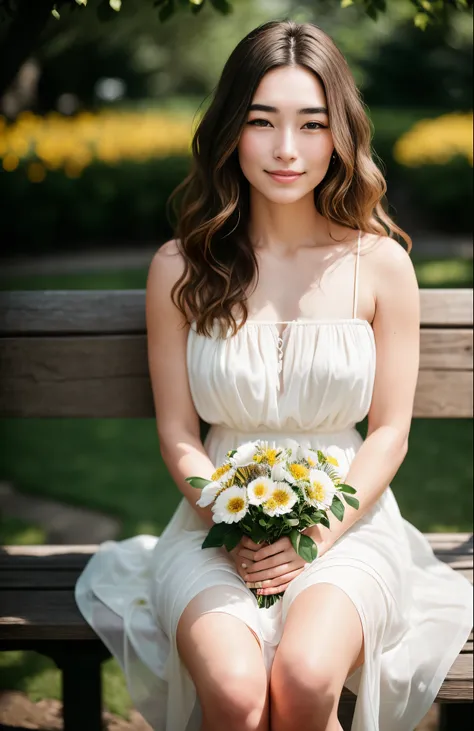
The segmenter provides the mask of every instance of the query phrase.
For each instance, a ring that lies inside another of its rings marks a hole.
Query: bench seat
[[[97,550],[96,546],[76,546],[5,546],[0,549],[0,650],[24,649],[38,651],[51,657],[63,671],[63,691],[68,699],[68,717],[65,721],[65,731],[99,731],[101,710],[100,663],[110,654],[82,617],[75,603],[73,590],[77,579],[91,555]],[[473,701],[473,639],[471,634],[440,688],[436,701],[442,704],[443,727],[452,731],[460,731],[468,726],[460,724],[458,716],[462,709],[464,719],[473,711],[464,705]],[[426,535],[437,557],[473,582],[473,549],[472,534],[466,533],[451,534],[433,533]],[[344,689],[341,700],[341,721],[348,729],[356,698],[348,689]],[[462,708],[452,708],[451,704],[462,704]],[[456,717],[455,726],[451,720],[455,713]],[[84,685],[87,676],[87,693]]]

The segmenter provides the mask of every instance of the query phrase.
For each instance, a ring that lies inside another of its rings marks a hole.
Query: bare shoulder
[[[172,318],[177,323],[184,318],[171,299],[171,290],[184,271],[185,265],[177,240],[173,239],[161,245],[155,254],[149,266],[146,289],[147,308],[153,311],[157,317]]]
[[[366,234],[361,245],[361,253],[366,254],[367,264],[374,282],[383,283],[383,286],[397,287],[409,284],[413,286],[416,282],[416,275],[412,260],[405,248],[395,240],[387,236],[372,234]]]
[[[367,234],[364,240],[367,256],[367,262],[375,299],[375,311],[374,326],[377,327],[377,322],[384,323],[401,320],[405,323],[410,322],[417,326],[420,314],[420,294],[415,269],[410,256],[403,246],[390,237]]]
[[[148,277],[154,279],[159,278],[163,283],[172,280],[176,281],[182,273],[184,269],[184,261],[180,250],[178,241],[174,239],[161,245],[153,257],[150,265]]]

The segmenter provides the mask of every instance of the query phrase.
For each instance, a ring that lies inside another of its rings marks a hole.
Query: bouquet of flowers
[[[272,543],[287,534],[294,549],[308,564],[318,556],[317,545],[312,538],[300,532],[310,526],[320,523],[330,529],[327,511],[331,511],[339,521],[343,520],[345,510],[344,501],[357,510],[360,502],[353,496],[356,492],[354,488],[344,483],[338,460],[331,452],[302,446],[288,439],[281,446],[271,447],[267,441],[258,440],[242,444],[238,449],[229,451],[223,464],[217,467],[210,480],[195,476],[186,478],[187,482],[202,491],[197,504],[201,507],[212,505],[214,523],[201,548],[225,546],[229,552],[237,546],[243,535],[249,536],[255,543]],[[259,607],[269,607],[284,594],[259,595],[254,591]]]

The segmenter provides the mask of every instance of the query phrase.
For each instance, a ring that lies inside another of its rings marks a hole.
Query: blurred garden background
[[[411,0],[353,0],[234,0],[230,7],[225,0],[148,1],[144,0],[72,0],[58,5],[11,78],[0,70],[0,198],[2,205],[0,268],[0,290],[145,288],[148,265],[156,249],[173,234],[166,213],[167,197],[189,170],[191,135],[232,48],[250,29],[267,20],[286,17],[316,23],[332,36],[349,61],[374,126],[373,151],[387,178],[390,213],[413,238],[412,257],[421,287],[472,287],[472,15],[453,6],[440,21],[426,24]],[[122,538],[141,533],[160,534],[181,498],[161,459],[154,420],[4,420],[0,420],[0,544],[69,543],[72,530],[76,542],[93,543],[99,538]],[[472,531],[472,422],[468,420],[416,420],[412,424],[409,453],[392,485],[404,517],[423,531]],[[32,701],[60,697],[59,673],[50,661],[33,653],[0,653],[0,688],[24,691]],[[112,712],[126,718],[131,704],[115,661],[105,663],[105,703]],[[0,2],[0,51],[11,43],[13,20],[4,10],[8,3]],[[89,510],[90,522],[74,510]],[[366,12],[369,5],[381,12]]]

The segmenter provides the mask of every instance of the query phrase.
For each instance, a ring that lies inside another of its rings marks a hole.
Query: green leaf
[[[317,544],[310,537],[305,535],[294,529],[293,529],[289,535],[293,548],[304,561],[310,563],[317,557],[318,553]]]
[[[330,529],[331,527],[329,519],[326,517],[322,517],[320,521],[322,525]]]
[[[100,4],[97,7],[97,11],[96,11],[98,19],[102,22],[106,22],[117,17],[117,13],[113,10],[109,4],[109,0],[101,0]]]
[[[335,494],[330,510],[340,522],[343,520],[345,509],[343,504],[341,500]]]
[[[232,527],[232,530],[225,534],[224,539],[224,544],[226,548],[229,552],[235,548],[239,542],[242,536],[242,532],[238,526],[234,524]]]
[[[174,7],[174,0],[168,0],[167,4],[161,7],[158,14],[161,22],[166,22],[170,18],[171,18],[174,13],[175,8]]]
[[[358,499],[351,497],[347,495],[343,495],[345,500],[347,504],[356,509],[358,509],[360,504]]]
[[[414,19],[414,23],[416,27],[424,31],[427,27],[430,21],[429,15],[426,13],[420,12],[415,15]]]
[[[220,547],[224,545],[226,535],[232,531],[234,527],[233,524],[220,523],[212,526],[207,536],[202,545],[202,548],[215,547]]]
[[[366,12],[369,17],[373,20],[376,21],[378,17],[378,13],[375,7],[371,5],[366,8]]]
[[[185,482],[186,481],[194,487],[200,489],[204,488],[206,486],[211,483],[211,480],[208,480],[204,478],[196,476],[192,476],[185,478]]]
[[[342,8],[346,8],[354,4],[354,0],[341,0],[341,6]]]
[[[254,525],[250,533],[250,537],[255,543],[259,543],[267,539],[268,533],[266,528],[265,530],[258,525]]]
[[[345,493],[354,494],[356,493],[356,489],[355,489],[349,485],[347,485],[342,483],[337,486],[338,490]]]

